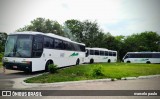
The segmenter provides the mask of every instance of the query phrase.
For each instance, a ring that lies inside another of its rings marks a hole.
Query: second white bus
[[[107,63],[113,62],[117,62],[117,51],[110,50],[103,48],[86,48],[86,54],[85,63],[90,63],[105,62],[109,62]]]

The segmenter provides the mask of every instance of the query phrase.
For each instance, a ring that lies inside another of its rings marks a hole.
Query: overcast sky
[[[138,33],[146,31],[154,31],[160,34],[160,0],[0,0],[0,32],[6,32],[8,33],[13,32],[18,29],[25,26],[26,25],[30,24],[30,21],[38,17],[49,18],[49,19],[58,21],[62,26],[64,22],[69,19],[77,19],[81,21],[87,20],[94,21],[96,20],[100,27],[104,32],[110,32],[113,36],[120,35],[126,35],[124,36],[130,35],[134,33]]]

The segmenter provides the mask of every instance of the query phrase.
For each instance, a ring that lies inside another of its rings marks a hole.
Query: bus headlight
[[[6,58],[2,58],[2,62],[8,62],[8,59]]]
[[[31,64],[31,61],[22,61],[22,63],[29,64]]]

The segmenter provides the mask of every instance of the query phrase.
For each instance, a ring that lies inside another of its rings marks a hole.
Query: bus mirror
[[[86,55],[87,58],[89,54],[87,50]]]

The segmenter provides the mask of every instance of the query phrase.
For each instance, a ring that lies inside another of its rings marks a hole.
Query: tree
[[[103,37],[103,34],[101,30],[100,30],[97,22],[96,21],[92,22],[88,20],[85,20],[83,23],[83,33],[84,37],[83,40],[86,45],[86,46],[91,47],[97,47],[97,44],[96,43],[101,39],[102,41]],[[98,45],[102,45],[100,43],[100,41]]]
[[[99,44],[103,38],[104,33],[100,30],[98,25],[97,22],[93,21],[95,22],[92,22],[88,20],[83,21],[83,22],[77,20],[71,19],[73,20],[69,20],[65,21],[65,25],[70,31],[69,33],[72,37],[73,38],[78,42],[81,42],[86,44],[86,46],[91,47],[98,47],[102,45],[100,44]]]
[[[160,36],[155,32],[150,31],[146,31],[146,32],[139,33],[128,36],[123,38],[123,42],[121,42],[122,44],[121,43],[121,48],[118,49],[119,53],[120,59],[122,59],[124,55],[128,52],[134,52],[149,51],[159,51],[159,47],[160,45],[158,43],[160,40]]]
[[[37,18],[33,20],[30,25],[24,26],[24,27],[17,30],[17,31],[21,32],[19,31],[34,31],[46,33],[53,33],[59,35],[64,36],[64,33],[62,29],[63,29],[61,25],[56,21],[53,21],[49,19],[41,18]]]
[[[159,41],[160,41],[160,36],[155,32],[149,31],[145,31],[147,32],[141,32],[143,33],[139,34],[137,38],[138,38],[138,43],[139,41],[138,45],[139,44],[138,50],[145,51],[158,51],[158,46],[160,46],[156,43]]]
[[[137,33],[138,34],[134,34],[130,36],[129,36],[125,39],[125,43],[128,50],[133,51],[158,51],[159,44],[158,46],[157,42],[160,41],[160,36],[155,32],[149,31],[145,31],[147,32],[143,32],[139,34]]]
[[[64,32],[66,33],[66,36],[75,41],[79,42],[83,42],[84,37],[83,39],[84,36],[83,31],[83,23],[77,20],[71,19],[73,20],[69,20],[65,21],[64,26],[65,30],[64,28]]]
[[[0,49],[0,53],[4,52],[5,43],[7,38],[7,33],[1,32],[0,33],[0,46],[1,44]]]

